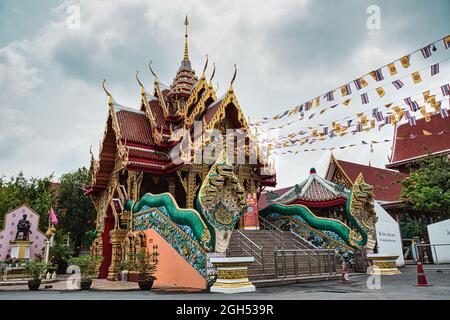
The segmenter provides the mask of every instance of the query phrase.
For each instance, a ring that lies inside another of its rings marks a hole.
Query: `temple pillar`
[[[196,181],[196,173],[192,170],[190,169],[188,173],[187,180],[187,186],[186,203],[186,207],[189,208],[194,208],[194,201],[198,187]]]
[[[112,246],[112,254],[111,263],[108,269],[108,273],[107,280],[117,280],[118,270],[118,265],[122,258],[122,243],[127,233],[127,230],[115,229],[110,231],[109,236],[110,234],[110,242]]]

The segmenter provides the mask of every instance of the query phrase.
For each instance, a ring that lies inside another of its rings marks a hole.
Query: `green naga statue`
[[[225,252],[228,246],[232,232],[236,223],[242,216],[247,205],[244,189],[240,183],[238,178],[234,172],[234,167],[228,160],[224,149],[218,158],[212,166],[207,176],[204,180],[201,186],[195,202],[196,209],[180,209],[173,197],[170,193],[164,193],[156,195],[149,193],[145,194],[138,203],[128,200],[125,206],[125,210],[130,211],[133,215],[134,220],[133,227],[136,231],[140,226],[139,225],[142,221],[135,218],[148,211],[162,212],[162,207],[172,222],[177,226],[188,226],[196,240],[205,251]],[[148,227],[151,227],[151,221]]]
[[[291,221],[299,218],[303,221],[296,221],[299,223],[307,224],[310,229],[316,232],[326,236],[331,232],[343,241],[342,245],[354,248],[374,250],[376,239],[375,224],[377,220],[376,214],[374,208],[373,187],[365,182],[361,173],[357,178],[351,190],[347,195],[346,214],[349,226],[336,219],[317,217],[308,207],[301,205],[286,205],[274,203],[259,211],[260,216],[271,219],[275,216],[279,219],[285,218]],[[336,239],[335,244],[340,242]]]

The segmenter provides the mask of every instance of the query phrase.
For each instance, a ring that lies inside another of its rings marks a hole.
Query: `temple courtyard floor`
[[[226,294],[199,292],[187,289],[181,289],[155,288],[148,292],[139,290],[136,283],[122,282],[118,281],[114,282],[103,280],[95,280],[91,290],[87,291],[72,290],[68,289],[66,278],[47,285],[53,287],[44,289],[44,285],[41,285],[41,290],[37,292],[30,292],[25,284],[19,285],[0,286],[0,300],[109,300],[186,300],[243,299],[266,300],[309,300],[324,299],[339,300],[343,299],[382,300],[398,299],[403,300],[445,299],[450,300],[450,265],[440,267],[441,272],[437,272],[437,266],[425,266],[425,272],[427,279],[434,286],[426,287],[418,287],[413,285],[417,283],[417,266],[409,266],[400,269],[402,274],[390,276],[383,276],[378,279],[371,278],[370,285],[367,285],[369,275],[363,274],[351,274],[352,284],[343,284],[336,280],[293,284],[284,286],[259,288],[254,293]]]

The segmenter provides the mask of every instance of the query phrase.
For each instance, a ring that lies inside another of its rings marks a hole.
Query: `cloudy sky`
[[[182,58],[185,13],[190,17],[190,56],[195,69],[200,73],[206,53],[217,66],[216,79],[220,95],[227,89],[232,75],[234,62],[239,66],[234,88],[243,111],[252,121],[286,110],[394,60],[450,33],[450,2],[446,0],[422,1],[303,0],[281,1],[185,1],[116,0],[112,1],[0,0],[0,174],[15,175],[21,170],[27,175],[44,176],[54,172],[56,176],[81,166],[89,166],[89,146],[96,152],[102,137],[107,113],[107,100],[100,84],[105,77],[108,87],[118,103],[138,109],[140,94],[134,75],[136,70],[141,70],[141,79],[149,90],[152,86],[152,78],[146,67],[150,59],[161,80],[170,85]],[[305,178],[310,167],[315,166],[323,175],[329,158],[329,152],[317,151],[284,156],[277,159],[279,187],[291,185]],[[339,158],[382,167],[387,161],[391,145],[379,144],[370,152],[367,146],[333,152]],[[385,99],[365,107],[364,111],[424,90],[449,82],[449,62],[441,64],[441,73],[432,79],[424,75],[424,82],[414,87],[406,79],[403,94],[387,91]],[[283,133],[340,119],[348,114],[355,114],[364,107],[353,102],[347,109],[340,108],[312,120],[299,123]],[[409,70],[421,68],[450,56],[440,44],[437,51],[429,60],[417,59]],[[369,29],[366,22],[370,15],[366,11],[371,4],[380,7],[380,30]],[[361,141],[361,135],[350,135],[313,146],[338,146]],[[366,139],[392,138],[393,129],[387,127],[380,131],[374,130]],[[74,8],[79,8],[80,22],[78,29],[73,19]]]

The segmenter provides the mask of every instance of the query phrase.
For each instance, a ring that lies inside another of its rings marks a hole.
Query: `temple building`
[[[450,154],[450,123],[449,117],[444,118],[438,113],[431,116],[428,123],[425,118],[417,120],[416,125],[411,127],[408,123],[401,124],[395,128],[393,150],[390,158],[390,162],[385,167],[408,173],[415,168],[415,163],[419,160],[432,156],[444,156]]]
[[[141,100],[137,109],[122,106],[114,100],[113,95],[106,88],[104,80],[103,86],[108,98],[108,117],[97,160],[92,153],[91,167],[92,183],[86,189],[86,194],[92,196],[97,210],[97,236],[92,249],[94,253],[105,257],[98,273],[101,278],[115,279],[117,275],[117,264],[123,257],[123,246],[126,235],[138,228],[133,221],[133,210],[125,210],[124,205],[130,200],[135,203],[148,193],[152,195],[169,194],[171,205],[175,210],[193,209],[198,198],[200,189],[215,162],[196,161],[200,151],[200,157],[205,156],[204,148],[210,141],[195,132],[195,126],[199,124],[203,133],[214,128],[225,134],[227,129],[248,129],[248,124],[239,104],[233,88],[233,83],[236,77],[236,69],[227,91],[218,97],[212,83],[215,72],[215,64],[208,81],[206,74],[208,63],[207,57],[202,73],[197,76],[190,62],[188,40],[188,20],[186,16],[185,25],[185,39],[183,57],[172,83],[168,86],[163,84],[150,64],[149,68],[153,78],[153,90],[147,91],[136,72],[136,77],[141,95]],[[257,145],[251,143],[252,137],[246,137],[244,148],[246,160],[244,164],[237,164],[232,167],[237,180],[232,183],[234,192],[251,194],[260,192],[263,187],[276,185],[275,175],[268,161],[268,154],[263,154]],[[187,132],[188,140],[194,144],[193,150],[185,151],[179,147],[184,141]],[[189,238],[179,227],[172,222],[171,226],[184,237]],[[256,164],[249,160],[251,151],[258,155]],[[234,150],[227,150],[228,159],[238,152]],[[241,229],[243,219],[239,219],[236,225]],[[174,160],[174,154],[178,156],[181,161]],[[235,191],[242,187],[244,191]],[[180,135],[176,132],[185,132]]]

